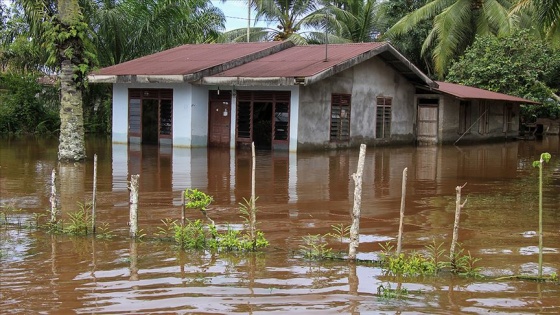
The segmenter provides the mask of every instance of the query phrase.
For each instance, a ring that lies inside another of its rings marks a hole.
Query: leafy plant
[[[332,258],[333,256],[332,249],[327,247],[328,243],[326,242],[325,237],[319,234],[315,235],[308,234],[302,238],[303,244],[300,245],[300,252],[305,258],[312,259],[319,259]]]
[[[328,235],[336,239],[341,243],[344,243],[344,239],[348,237],[349,236],[350,226],[341,223],[336,225],[331,225],[332,230],[333,231],[327,234]]]
[[[105,222],[100,225],[96,227],[97,231],[96,236],[96,238],[101,239],[112,239],[115,235],[113,231],[109,229],[109,224]]]
[[[385,285],[382,284],[377,287],[377,296],[378,296],[384,299],[400,299],[409,295],[409,293],[408,289],[400,287],[400,286],[395,289],[393,289],[392,290],[390,282]]]
[[[90,213],[91,205],[86,205],[78,202],[80,209],[74,212],[68,213],[68,220],[69,220],[68,224],[64,227],[63,231],[65,234],[76,235],[88,235],[88,230],[91,225],[92,221]]]
[[[477,278],[482,277],[480,273],[480,267],[475,266],[476,263],[482,259],[478,258],[473,258],[469,250],[465,255],[464,253],[464,249],[460,248],[456,254],[455,265],[452,269],[453,272],[462,276]]]
[[[163,223],[163,227],[157,227],[158,232],[155,233],[155,236],[165,240],[170,240],[174,238],[175,230],[175,225],[177,225],[177,220],[169,219],[171,218],[165,218],[167,219],[162,219],[161,222]]]

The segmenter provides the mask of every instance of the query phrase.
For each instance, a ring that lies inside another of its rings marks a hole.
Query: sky
[[[228,0],[224,3],[218,0],[212,0],[212,4],[217,7],[220,8],[226,17],[226,29],[227,31],[239,28],[246,28],[247,26],[248,11],[247,8],[247,0]],[[254,18],[256,14],[254,10],[252,10],[251,15],[251,26],[255,25],[254,24]],[[257,26],[266,26],[266,24],[262,22],[258,22]]]

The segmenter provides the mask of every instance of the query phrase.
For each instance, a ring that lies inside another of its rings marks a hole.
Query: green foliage
[[[349,237],[350,226],[341,223],[336,225],[331,225],[332,231],[333,232],[328,233],[327,236],[330,236],[336,239],[341,243],[343,243],[345,238]]]
[[[97,226],[96,227],[96,233],[95,237],[98,239],[102,239],[106,240],[111,239],[114,237],[115,237],[114,231],[110,230],[109,224],[105,222]]]
[[[22,209],[21,208],[17,208],[14,203],[8,203],[8,204],[0,206],[0,225],[16,224],[16,222],[18,226],[21,225],[21,219],[20,215],[22,211]]]
[[[319,234],[315,235],[308,234],[302,238],[303,244],[298,245],[300,249],[299,251],[301,255],[308,259],[322,259],[333,258],[334,254],[332,253],[332,249],[328,247],[328,243],[326,242],[325,237]]]
[[[78,203],[80,209],[74,212],[68,213],[68,223],[64,224],[63,233],[70,235],[80,235],[84,236],[88,234],[88,230],[91,234],[90,228],[92,224],[91,211],[91,206]]]
[[[544,106],[528,106],[522,107],[522,118],[526,121],[533,121],[538,117],[545,117],[556,118],[560,117],[560,99],[554,94],[560,87],[560,79],[557,75],[560,71],[560,51],[554,49],[540,39],[534,37],[527,31],[520,31],[504,37],[486,36],[477,37],[472,46],[468,48],[460,59],[452,65],[446,79],[449,81],[477,87],[497,92],[513,95],[540,102]]]
[[[184,193],[186,202],[185,208],[190,209],[206,210],[213,200],[212,196],[210,196],[196,189],[186,189]]]
[[[180,248],[190,250],[203,250],[228,251],[252,251],[267,247],[269,243],[264,236],[263,231],[257,231],[255,242],[252,241],[249,234],[235,229],[228,225],[226,230],[223,232],[218,231],[215,225],[212,224],[205,226],[201,220],[197,220],[193,221],[187,220],[183,227],[175,221],[168,220],[162,220],[165,226],[159,229],[158,236],[166,238],[172,228],[173,232],[173,240]]]
[[[57,89],[53,86],[42,85],[38,83],[39,77],[33,74],[21,74],[5,73],[0,75],[0,133],[39,134],[52,133],[58,129],[60,123],[58,115],[59,98]]]
[[[387,300],[400,299],[408,296],[410,294],[409,293],[408,289],[400,287],[400,286],[394,289],[392,288],[390,283],[386,283],[385,285],[382,284],[377,287],[377,296]]]
[[[474,265],[482,259],[478,258],[473,258],[469,250],[465,255],[464,249],[460,248],[455,254],[455,266],[452,265],[451,271],[461,276],[469,277],[474,278],[480,278],[481,276],[480,271],[480,267]]]
[[[435,276],[442,270],[449,267],[452,272],[462,276],[471,277],[480,277],[480,268],[474,265],[481,259],[472,257],[470,253],[464,254],[464,249],[459,249],[455,255],[455,266],[451,265],[451,256],[449,261],[443,261],[445,250],[442,249],[444,243],[436,244],[434,240],[433,243],[426,246],[426,253],[422,254],[418,252],[413,252],[408,254],[402,253],[398,255],[394,250],[394,246],[389,242],[381,246],[382,250],[381,255],[381,266],[386,269],[388,273],[394,275],[411,277],[422,276]]]

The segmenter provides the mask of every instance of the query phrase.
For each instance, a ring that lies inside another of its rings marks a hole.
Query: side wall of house
[[[459,142],[469,142],[489,140],[510,139],[519,135],[519,116],[520,108],[519,104],[506,103],[501,101],[481,100],[474,100],[470,101],[470,108],[466,114],[468,116],[465,130],[460,131],[460,123],[465,113],[460,113],[460,100],[450,96],[442,96],[439,109],[439,134],[440,142],[445,143],[454,143],[460,138]],[[511,116],[508,123],[506,112],[507,105],[511,108]]]
[[[354,67],[311,85],[302,87],[300,93],[298,135],[298,150],[305,149],[332,148],[354,146],[364,143],[371,145],[383,143],[413,143],[415,136],[416,107],[414,103],[415,88],[409,81],[384,62],[376,58],[372,58]],[[330,142],[331,107],[331,94],[351,94],[350,141],[340,142]],[[376,97],[392,98],[392,113],[390,137],[385,139],[376,139]]]

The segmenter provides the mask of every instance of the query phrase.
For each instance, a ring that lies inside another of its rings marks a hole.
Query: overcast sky
[[[226,17],[226,30],[230,30],[238,28],[246,28],[247,26],[248,11],[247,4],[247,0],[228,0],[224,3],[218,0],[212,0],[213,5],[221,9]],[[254,23],[255,12],[253,10],[251,13],[251,27]],[[261,22],[257,26],[266,26],[266,24]]]

